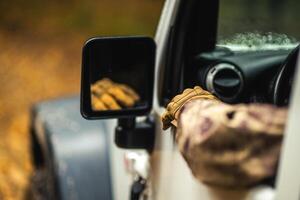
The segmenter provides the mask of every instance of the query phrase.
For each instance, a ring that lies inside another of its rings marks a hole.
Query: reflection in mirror
[[[140,100],[140,96],[139,95],[132,87],[127,84],[119,83],[115,82],[108,78],[102,78],[102,79],[95,82],[96,83],[91,84],[91,101],[92,109],[97,111],[112,110],[118,110],[127,108],[131,108],[138,104]]]
[[[101,119],[117,117],[140,116],[144,115],[150,112],[152,108],[155,58],[155,44],[152,38],[135,36],[136,37],[123,37],[93,38],[88,40],[83,48],[82,71],[81,100],[81,112],[84,117],[88,119]]]

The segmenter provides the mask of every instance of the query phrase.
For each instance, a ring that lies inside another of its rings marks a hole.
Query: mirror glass
[[[151,38],[143,37],[124,37],[122,38],[95,38],[88,41],[85,46],[83,52],[83,77],[83,93],[86,93],[89,97],[83,97],[86,103],[83,106],[87,117],[100,117],[142,114],[150,110],[152,106],[153,89],[154,79],[154,72],[155,44]]]

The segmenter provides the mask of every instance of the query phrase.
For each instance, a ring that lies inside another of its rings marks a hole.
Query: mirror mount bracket
[[[135,117],[123,118],[119,118],[118,120],[118,124],[115,130],[115,143],[118,147],[126,149],[145,149],[151,152],[153,148],[154,144],[155,134],[155,124],[154,119],[151,115],[147,117],[145,121],[137,122]]]

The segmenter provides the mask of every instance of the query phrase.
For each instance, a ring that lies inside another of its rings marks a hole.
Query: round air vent
[[[233,101],[238,97],[242,90],[243,86],[243,80],[241,72],[233,65],[228,63],[219,63],[211,68],[208,72],[206,79],[206,85],[207,89],[221,99],[227,101]]]

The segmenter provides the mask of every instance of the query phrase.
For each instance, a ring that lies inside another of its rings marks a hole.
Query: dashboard
[[[298,57],[299,47],[292,49],[270,50],[248,51],[233,51],[225,47],[217,47],[215,51],[198,55],[196,64],[198,68],[198,79],[202,87],[214,94],[223,101],[229,103],[271,103],[280,106],[288,106],[290,93],[293,82],[293,76],[296,66],[297,59]]]

